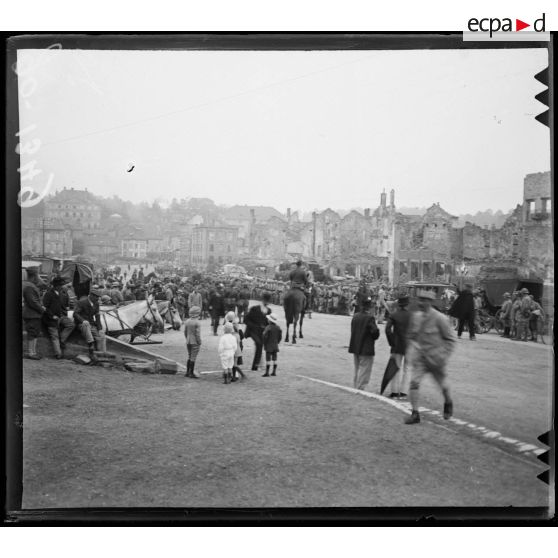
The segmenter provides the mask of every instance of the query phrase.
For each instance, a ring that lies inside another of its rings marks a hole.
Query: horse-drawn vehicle
[[[163,321],[152,296],[146,299],[118,305],[100,305],[101,325],[105,334],[132,344],[137,337],[143,340],[137,344],[156,343],[162,343],[158,341],[149,340],[156,326],[163,330]],[[76,262],[69,262],[63,269],[60,274],[63,278],[72,283],[72,289],[75,294],[75,298],[78,299],[89,294],[93,279],[93,273],[90,267],[82,263]]]
[[[422,291],[429,291],[434,293],[435,297],[433,302],[433,306],[442,313],[447,314],[456,292],[455,286],[448,283],[426,282],[408,282],[399,286],[397,290],[399,296],[405,295],[409,296],[410,302],[409,309],[413,311],[417,309],[418,305],[418,294]]]
[[[163,331],[164,323],[158,309],[157,301],[150,295],[147,299],[126,303],[116,306],[101,306],[101,324],[106,335],[113,337],[132,344],[137,337],[142,340],[134,344],[161,344],[163,341],[156,341],[149,339],[156,329]]]

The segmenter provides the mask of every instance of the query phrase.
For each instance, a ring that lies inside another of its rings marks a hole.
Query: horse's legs
[[[299,329],[299,338],[303,339],[302,327],[304,316],[306,314],[302,313],[300,316]]]
[[[287,322],[287,326],[286,333],[285,342],[288,343],[289,341],[289,330],[290,324],[291,323]]]
[[[292,340],[292,344],[296,344],[296,329],[298,321],[298,319],[299,318],[295,317],[293,323],[293,331]]]

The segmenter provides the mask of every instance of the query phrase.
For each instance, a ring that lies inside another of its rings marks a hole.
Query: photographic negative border
[[[546,524],[550,521],[548,508],[269,508],[265,509],[94,508],[22,510],[23,404],[21,333],[22,325],[20,298],[13,293],[21,293],[21,278],[18,266],[13,264],[21,259],[21,214],[16,210],[20,188],[19,157],[15,150],[19,125],[18,98],[18,75],[11,69],[15,63],[18,49],[47,48],[57,42],[65,49],[124,50],[225,50],[241,51],[350,50],[501,49],[543,48],[548,50],[549,65],[551,180],[554,185],[554,103],[552,82],[553,70],[554,32],[549,42],[464,42],[461,32],[435,33],[371,33],[367,32],[333,33],[133,33],[26,33],[4,34],[5,42],[4,60],[6,123],[5,255],[5,320],[4,324],[6,407],[6,449],[5,523],[21,525],[117,524],[124,525],[166,524],[201,525],[378,525],[466,523],[470,525],[498,525],[514,523]],[[554,491],[554,431],[550,432],[550,483]]]

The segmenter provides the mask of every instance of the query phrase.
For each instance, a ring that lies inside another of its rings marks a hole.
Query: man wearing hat
[[[529,320],[529,328],[531,335],[531,341],[537,342],[539,333],[539,322],[544,322],[545,317],[543,307],[537,302],[536,302],[533,295],[528,295],[531,300],[531,314]]]
[[[375,319],[371,312],[372,304],[372,299],[369,297],[361,301],[361,309],[353,317],[351,323],[351,332],[349,348],[348,352],[353,354],[354,367],[353,388],[364,391],[370,380],[375,352],[375,341],[379,336],[379,331],[377,327]]]
[[[219,284],[216,290],[211,293],[209,299],[209,309],[211,314],[213,331],[214,336],[217,336],[217,331],[219,324],[220,318],[224,317],[225,313],[225,307],[223,291],[223,285]]]
[[[296,268],[290,272],[289,277],[291,284],[291,288],[296,288],[301,290],[304,292],[308,283],[308,272],[303,268],[302,264],[303,264],[302,260],[298,260],[296,263]]]
[[[135,301],[136,299],[134,292],[135,286],[135,284],[132,280],[128,281],[124,290],[123,291],[123,297],[124,301]]]
[[[111,303],[115,305],[121,304],[124,300],[121,290],[121,286],[118,282],[114,282],[111,287],[109,297],[110,295]]]
[[[391,348],[391,355],[400,371],[397,374],[391,382],[392,391],[389,397],[396,398],[402,398],[407,396],[406,392],[406,387],[408,371],[407,361],[405,357],[407,346],[407,341],[406,337],[411,315],[408,309],[409,301],[409,296],[400,296],[397,301],[398,309],[389,315],[386,325],[385,331],[388,342]]]
[[[471,284],[466,284],[463,290],[459,292],[448,313],[451,316],[458,319],[458,329],[457,336],[460,340],[466,323],[467,324],[470,340],[476,340],[475,329],[475,301]]]
[[[282,338],[282,331],[278,324],[278,319],[275,313],[271,313],[266,316],[268,323],[263,332],[263,343],[266,354],[266,370],[263,377],[270,377],[270,369],[271,361],[273,364],[273,368],[271,376],[276,376],[277,366],[277,354],[279,351],[279,344]]]
[[[420,311],[414,313],[410,321],[407,338],[409,346],[407,353],[412,367],[410,387],[410,396],[412,415],[405,420],[406,424],[420,423],[419,406],[419,389],[421,381],[425,374],[431,374],[440,387],[444,398],[444,406],[443,413],[444,419],[449,419],[453,413],[453,404],[450,394],[446,371],[447,362],[455,344],[455,340],[448,318],[431,306],[436,295],[431,291],[422,291],[418,293]]]
[[[27,279],[22,283],[23,311],[22,315],[27,337],[27,349],[24,353],[24,358],[38,360],[42,358],[36,353],[37,338],[41,335],[42,317],[44,311],[44,307],[41,303],[41,297],[39,289],[39,285],[42,283],[37,268],[27,268]]]
[[[187,366],[185,377],[194,378],[199,378],[194,373],[195,364],[202,343],[201,334],[201,327],[199,319],[201,312],[201,308],[198,306],[191,306],[189,309],[189,316],[185,323],[184,332],[186,340],[187,351],[188,355]]]
[[[267,316],[271,314],[271,310],[268,306],[271,300],[269,293],[262,294],[262,303],[251,307],[245,317],[244,322],[246,326],[245,333],[245,338],[252,338],[255,344],[255,351],[251,371],[257,371],[260,363],[263,349],[263,332],[268,324]]]
[[[503,297],[504,301],[501,307],[500,313],[500,317],[502,321],[503,325],[503,332],[501,336],[506,338],[510,338],[511,318],[511,313],[512,303],[511,296],[509,292],[504,292]]]
[[[57,359],[62,359],[66,341],[73,331],[75,326],[73,320],[68,317],[69,297],[67,293],[63,288],[66,282],[62,277],[57,276],[52,280],[52,284],[43,297],[43,303],[45,310],[43,317],[43,321],[46,327]]]
[[[100,292],[96,289],[92,289],[87,297],[82,297],[78,302],[74,311],[74,320],[80,332],[88,344],[90,357],[94,358],[93,351],[100,348],[101,338],[100,334],[101,328],[99,308],[99,304]]]
[[[515,314],[517,334],[517,339],[523,341],[527,341],[529,336],[529,322],[533,308],[532,301],[529,295],[529,290],[523,287],[520,291],[520,296],[518,308]]]

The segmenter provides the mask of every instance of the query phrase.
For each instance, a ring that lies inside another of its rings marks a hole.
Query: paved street
[[[150,376],[78,366],[67,362],[25,362],[24,457],[24,507],[113,506],[545,506],[548,501],[548,487],[535,477],[546,468],[535,457],[544,448],[536,437],[549,429],[551,402],[551,349],[547,346],[506,341],[493,334],[479,335],[477,343],[461,340],[451,361],[450,378],[455,405],[453,421],[440,419],[442,400],[433,383],[427,380],[422,390],[423,420],[420,425],[403,425],[407,405],[376,396],[388,356],[388,346],[382,329],[368,395],[351,391],[352,359],[347,351],[350,317],[315,314],[303,326],[304,338],[296,345],[281,345],[277,378],[261,378],[261,372],[247,372],[248,379],[225,387],[218,372],[217,337],[212,337],[208,320],[202,321],[203,346],[198,362],[199,381],[177,376]],[[145,346],[146,350],[185,362],[184,333],[168,331],[162,338],[165,344]],[[248,370],[252,355],[252,341],[245,341],[244,370]],[[282,309],[275,309],[283,321]]]

